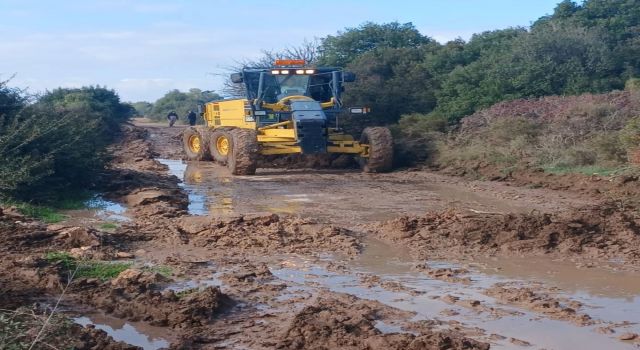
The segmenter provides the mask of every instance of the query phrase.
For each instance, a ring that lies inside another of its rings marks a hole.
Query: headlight
[[[289,74],[289,70],[282,70],[281,69],[280,74],[286,75],[287,74]]]
[[[298,70],[296,70],[296,74],[303,74],[306,72],[304,70],[300,69]]]
[[[272,69],[271,74],[276,75],[280,74],[280,71],[278,70],[273,70]]]
[[[305,70],[305,73],[308,74],[314,74],[315,72],[316,71],[312,69],[309,69]]]

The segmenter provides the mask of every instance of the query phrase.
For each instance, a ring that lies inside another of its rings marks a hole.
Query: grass
[[[118,224],[110,222],[106,222],[99,225],[99,227],[101,230],[105,230],[109,231],[110,230],[114,230],[118,228],[119,226]]]
[[[75,277],[96,278],[103,280],[111,279],[116,277],[123,271],[131,267],[134,264],[130,262],[120,262],[98,261],[88,261],[85,263],[83,262],[79,267]]]
[[[76,265],[76,259],[67,252],[57,251],[53,252],[49,252],[45,254],[45,259],[50,263],[61,263],[64,268],[68,270],[75,269]]]
[[[161,275],[168,278],[172,276],[173,272],[173,271],[170,266],[160,265],[155,265],[157,266],[145,267],[144,270],[160,274]]]
[[[15,202],[9,201],[1,203],[4,205],[11,206],[15,206],[18,210],[22,214],[42,221],[46,223],[55,223],[60,222],[66,219],[66,216],[62,214],[57,210],[53,208],[48,206],[36,205],[24,202]]]
[[[93,261],[80,261],[72,256],[67,252],[50,252],[45,255],[45,259],[50,263],[59,263],[67,270],[77,270],[75,274],[76,278],[97,278],[103,280],[107,280],[116,277],[123,271],[131,267],[134,263],[128,262]]]
[[[560,175],[576,173],[587,175],[593,175],[608,176],[617,174],[625,169],[620,167],[613,168],[597,166],[573,166],[575,167],[567,166],[551,166],[543,168],[545,172]]]
[[[189,295],[198,291],[198,288],[189,288],[175,293],[175,295],[179,298],[183,298]]]
[[[57,223],[65,220],[67,216],[59,212],[65,210],[98,209],[104,204],[99,201],[93,200],[94,195],[87,192],[78,192],[71,194],[64,198],[51,199],[44,203],[37,204],[9,199],[4,199],[0,200],[0,204],[4,206],[13,206],[17,208],[19,212],[26,216],[40,220],[46,223]]]

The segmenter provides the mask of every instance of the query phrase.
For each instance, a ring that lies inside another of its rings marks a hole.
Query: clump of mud
[[[578,325],[583,326],[593,325],[595,322],[589,315],[577,312],[582,306],[578,301],[568,301],[565,303],[549,294],[539,290],[535,291],[529,287],[517,287],[511,286],[505,283],[499,283],[485,291],[485,294],[503,302],[516,305],[535,312],[541,313],[549,317],[560,320],[566,320]]]
[[[427,275],[432,278],[447,282],[467,284],[471,284],[472,281],[470,277],[464,276],[460,276],[469,273],[468,269],[458,268],[433,268],[426,264],[421,264],[417,266],[416,265],[415,269],[426,274]]]
[[[419,334],[407,333],[384,333],[376,327],[376,321],[393,317],[394,310],[377,302],[367,301],[348,295],[334,294],[319,296],[315,303],[305,307],[295,315],[281,338],[273,346],[279,349],[489,349],[489,344],[479,342],[452,332],[431,330],[421,330]]]
[[[359,253],[361,246],[357,234],[349,230],[330,225],[319,224],[311,220],[295,217],[273,215],[250,217],[241,217],[230,219],[214,219],[210,221],[195,225],[192,217],[184,217],[180,227],[181,231],[190,235],[190,241],[195,245],[216,248],[224,252],[237,253],[260,251],[266,253],[296,253],[313,254],[322,251],[340,252],[345,254],[352,255]]]
[[[582,208],[555,214],[534,213],[526,214],[491,214],[473,213],[455,209],[428,213],[423,216],[405,216],[373,226],[373,230],[380,238],[408,246],[418,259],[448,258],[479,255],[534,255],[553,254],[563,257],[572,257],[600,261],[606,261],[614,259],[623,261],[625,265],[640,266],[640,218],[631,210],[627,211],[611,205],[602,205]]]
[[[233,304],[232,300],[220,291],[219,287],[208,287],[201,290],[190,290],[180,293],[176,293],[171,290],[161,290],[161,285],[164,280],[162,276],[150,272],[130,269],[124,271],[116,278],[94,293],[88,302],[114,316],[132,321],[144,321],[156,326],[169,326],[175,328],[185,328],[205,325],[214,320],[216,316]]]

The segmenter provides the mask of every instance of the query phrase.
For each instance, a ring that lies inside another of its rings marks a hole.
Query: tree
[[[132,106],[135,110],[135,115],[141,117],[149,116],[153,108],[153,104],[145,101],[138,101],[140,102],[135,102],[131,104]]]
[[[583,28],[572,24],[557,24],[538,27],[530,32],[516,35],[517,40],[508,40],[506,46],[498,46],[480,53],[479,58],[468,65],[456,67],[444,80],[437,94],[438,100],[437,110],[455,121],[481,108],[487,107],[497,102],[524,97],[534,97],[563,94],[578,94],[586,92],[602,92],[623,87],[623,81],[616,75],[616,61],[599,30]]]
[[[356,130],[368,125],[382,125],[395,123],[402,114],[418,111],[426,113],[432,110],[436,105],[433,75],[421,65],[424,58],[424,50],[419,48],[380,48],[361,55],[348,65],[347,69],[354,72],[357,78],[355,82],[346,86],[344,98],[346,105],[369,106],[373,111],[367,116],[350,118]]]
[[[434,40],[422,35],[410,22],[402,24],[395,22],[383,24],[379,24],[368,22],[356,28],[347,28],[334,36],[330,35],[321,40],[321,55],[318,64],[332,66],[343,67],[352,62],[359,56],[367,52],[380,48],[415,48],[429,44],[437,44]]]
[[[152,111],[150,113],[150,117],[157,120],[164,120],[169,112],[174,111],[181,117],[185,117],[190,110],[197,110],[197,106],[215,100],[221,99],[222,97],[216,93],[211,91],[203,91],[197,88],[193,88],[186,92],[182,92],[178,90],[172,90],[156,101],[153,105]]]

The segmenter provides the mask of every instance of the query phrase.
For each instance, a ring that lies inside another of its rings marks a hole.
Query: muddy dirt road
[[[59,226],[91,227],[87,234],[99,241],[91,249],[59,233],[69,228],[39,226],[51,242],[27,244],[20,254],[8,252],[3,275],[19,276],[19,282],[52,293],[50,272],[56,267],[25,262],[25,254],[34,259],[52,249],[90,255],[88,259],[128,261],[132,266],[113,280],[77,279],[65,300],[65,311],[79,325],[92,325],[117,340],[147,349],[423,349],[631,349],[640,347],[640,222],[633,212],[605,202],[604,198],[576,193],[512,186],[508,183],[465,180],[420,170],[371,175],[351,169],[296,169],[262,168],[252,177],[232,177],[222,165],[182,162],[178,136],[183,128],[144,124],[129,131],[130,136],[119,146],[112,176],[107,177],[104,197],[108,203],[102,211],[71,213],[68,221]],[[117,222],[117,228],[108,232],[99,228],[102,222]],[[22,228],[7,216],[2,222]],[[61,282],[65,272],[57,265]]]
[[[159,155],[159,161],[169,167],[169,173],[183,180],[184,189],[190,194],[189,213],[195,215],[208,215],[216,217],[263,213],[293,214],[339,224],[364,224],[374,221],[382,221],[408,214],[421,214],[428,210],[439,210],[447,208],[457,208],[500,213],[542,211],[556,211],[590,204],[593,198],[567,193],[560,193],[548,190],[519,188],[488,181],[464,181],[458,178],[443,176],[432,172],[416,171],[398,171],[388,174],[365,174],[356,169],[297,169],[259,168],[256,176],[232,176],[226,167],[210,162],[183,162],[179,137],[182,127],[170,128],[147,125],[154,149]]]
[[[438,261],[429,260],[429,253],[419,259],[410,256],[410,249],[379,240],[366,234],[369,224],[393,219],[403,215],[415,216],[430,211],[456,210],[463,212],[497,215],[513,213],[523,214],[535,212],[554,213],[593,204],[594,197],[574,193],[509,186],[509,184],[484,181],[468,181],[423,171],[399,171],[389,174],[363,174],[356,170],[296,169],[261,168],[253,177],[232,177],[225,167],[211,163],[192,163],[181,161],[174,150],[179,148],[179,129],[150,126],[150,139],[161,163],[168,167],[168,172],[183,180],[182,187],[189,196],[189,214],[203,217],[226,218],[241,215],[292,215],[349,228],[360,233],[361,254],[350,256],[321,251],[313,252],[311,256],[268,256],[254,259],[267,265],[272,274],[302,295],[312,296],[315,288],[350,294],[414,313],[410,321],[437,319],[443,328],[454,328],[466,335],[499,348],[515,348],[529,344],[537,348],[624,348],[633,346],[632,340],[624,342],[617,339],[631,337],[630,333],[638,332],[639,308],[636,302],[640,291],[640,280],[635,272],[621,272],[582,262],[567,261],[561,257],[468,257],[455,253],[445,260],[443,254],[432,254]],[[411,326],[387,325],[380,321],[383,332],[409,330]]]

